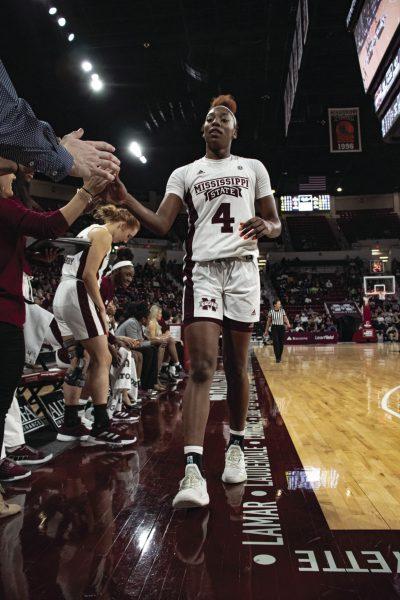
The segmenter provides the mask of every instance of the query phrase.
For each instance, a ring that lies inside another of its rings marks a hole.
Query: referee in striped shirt
[[[274,351],[277,363],[280,363],[284,347],[285,329],[285,325],[290,329],[290,324],[288,319],[279,299],[275,299],[273,303],[273,308],[269,311],[267,321],[265,336],[270,329]]]

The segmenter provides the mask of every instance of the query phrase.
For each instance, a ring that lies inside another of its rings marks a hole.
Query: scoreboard
[[[361,72],[364,84],[365,91],[368,91],[376,73],[382,62],[386,52],[395,34],[400,22],[400,2],[391,0],[365,0],[359,17],[354,29],[354,33]]]
[[[382,135],[385,141],[392,142],[400,141],[400,0],[353,0],[347,21],[349,29],[354,32],[355,39],[362,77],[365,89],[374,99],[374,107],[380,121]]]
[[[331,205],[331,199],[330,195],[320,195],[316,196],[310,195],[300,195],[296,196],[281,196],[281,212],[312,212],[314,211],[319,212],[326,211],[324,212],[330,211]]]
[[[370,273],[374,274],[375,275],[384,273],[385,269],[383,260],[371,260],[370,263]]]

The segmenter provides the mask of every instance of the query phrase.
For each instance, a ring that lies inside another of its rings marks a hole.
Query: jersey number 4
[[[234,217],[231,217],[230,212],[231,207],[230,203],[221,203],[221,204],[216,211],[212,219],[212,224],[222,224],[221,233],[231,233],[234,231],[232,225],[235,221]]]

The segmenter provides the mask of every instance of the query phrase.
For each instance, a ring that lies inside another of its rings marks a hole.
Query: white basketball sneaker
[[[245,464],[244,453],[240,446],[233,443],[228,449],[225,456],[225,468],[222,477],[222,482],[230,484],[235,484],[243,482],[247,480],[247,474]]]
[[[174,499],[172,505],[176,509],[201,507],[209,505],[209,498],[206,481],[202,476],[196,464],[187,464],[185,471],[185,477],[180,481],[179,490]]]

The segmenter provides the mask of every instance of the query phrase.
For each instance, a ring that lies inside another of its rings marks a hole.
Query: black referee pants
[[[285,329],[284,325],[271,325],[271,337],[273,342],[273,346],[276,360],[280,360],[283,352],[284,347]]]

